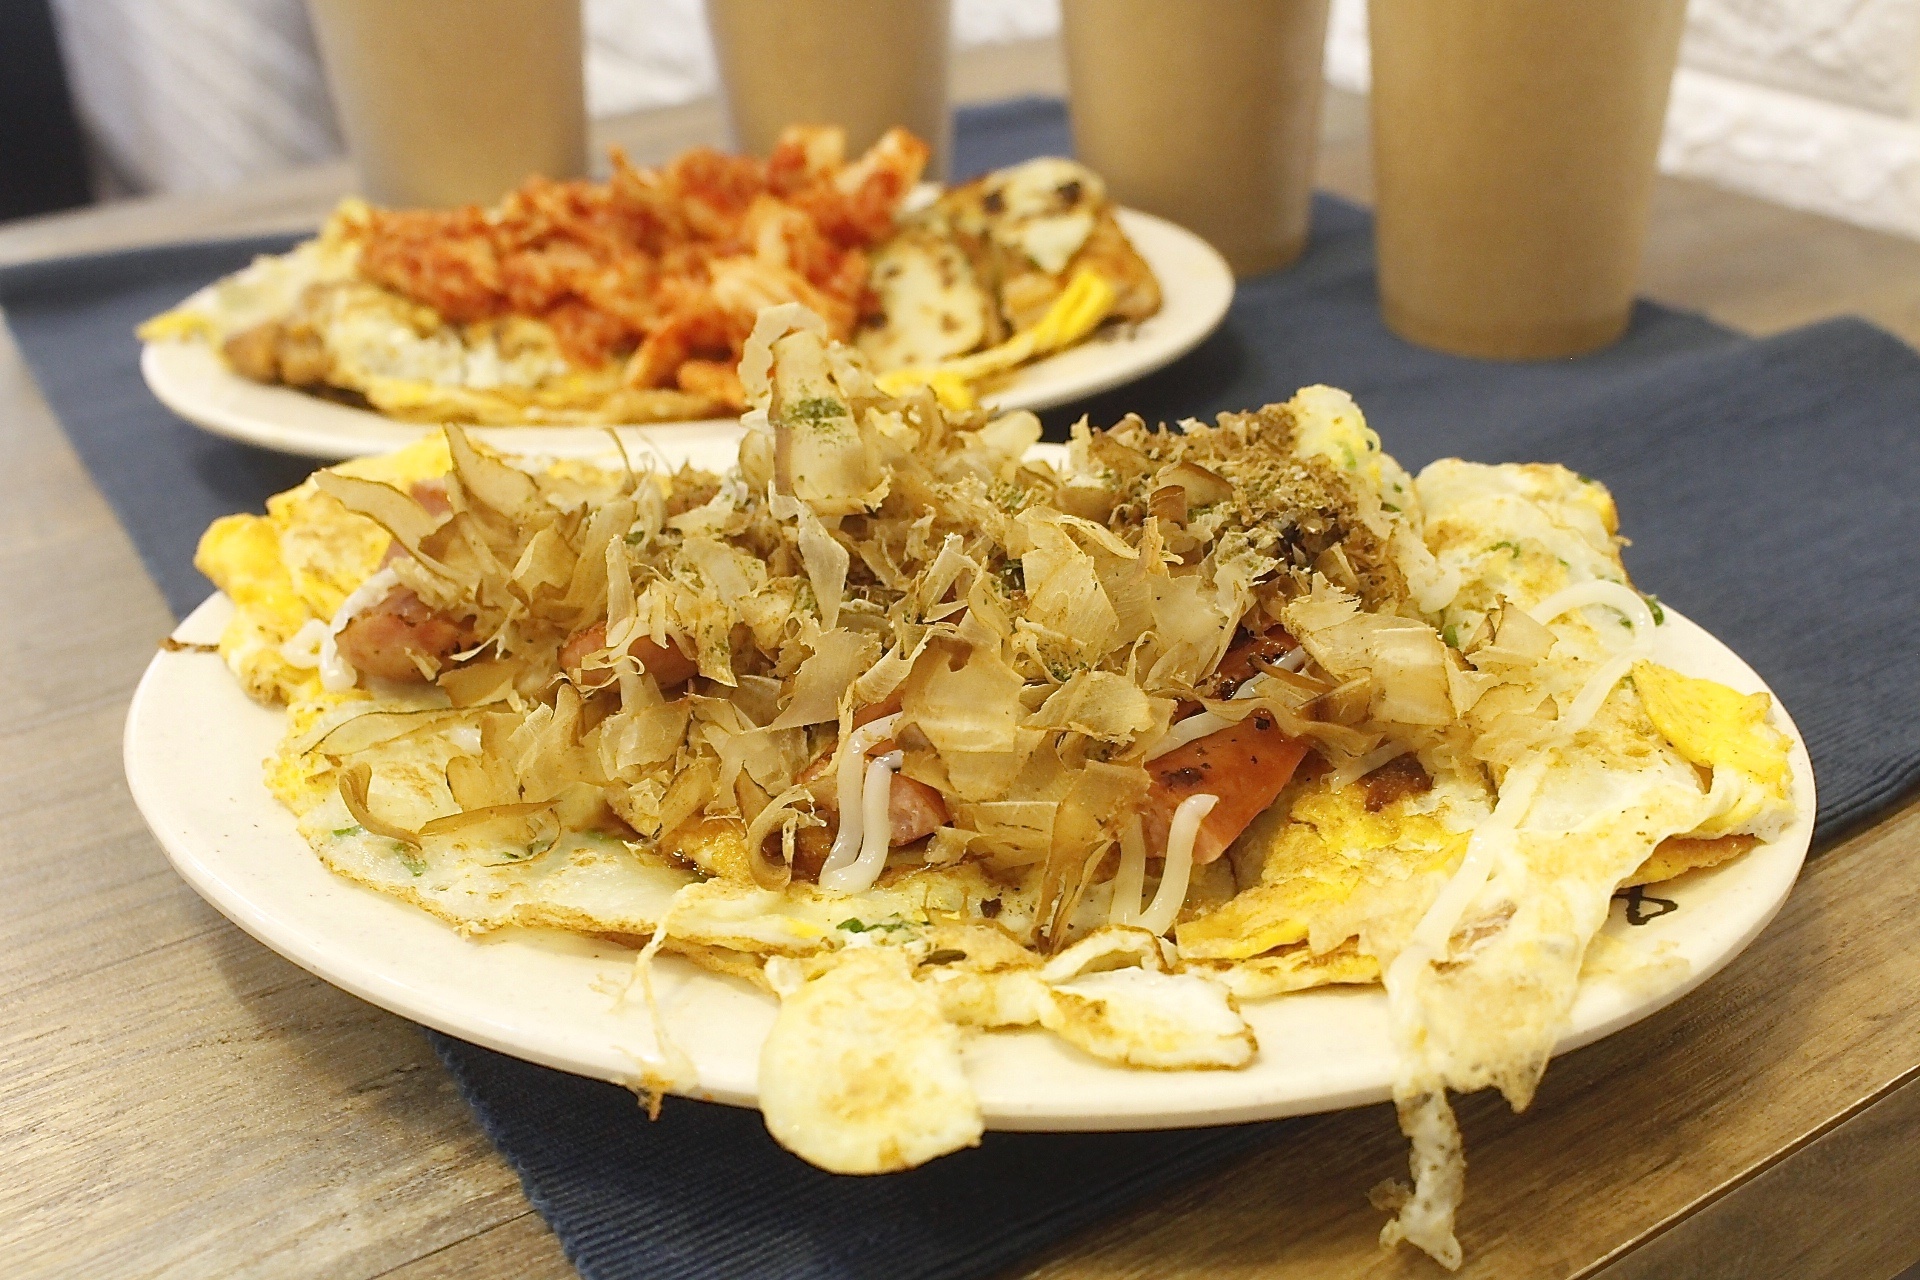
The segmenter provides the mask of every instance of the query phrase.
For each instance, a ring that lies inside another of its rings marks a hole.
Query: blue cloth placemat
[[[1565,462],[1608,483],[1619,499],[1634,578],[1734,646],[1776,688],[1806,734],[1821,786],[1820,839],[1888,807],[1920,779],[1920,497],[1920,355],[1863,322],[1838,321],[1755,342],[1696,317],[1642,304],[1621,344],[1588,358],[1523,366],[1466,361],[1413,348],[1386,334],[1375,309],[1370,219],[1349,204],[1319,199],[1310,251],[1292,270],[1244,282],[1223,330],[1176,366],[1091,403],[1044,415],[1054,436],[1083,411],[1104,424],[1129,411],[1168,421],[1284,399],[1303,383],[1327,382],[1353,391],[1392,452],[1412,468],[1439,456]],[[905,1175],[859,1180],[822,1174],[777,1150],[753,1113],[670,1099],[660,1122],[646,1124],[630,1094],[432,1035],[439,1054],[587,1280],[957,1279],[992,1274],[1091,1222],[1284,1135],[1287,1123],[1158,1135],[988,1135],[983,1145]],[[281,240],[176,246],[0,271],[0,306],[43,391],[177,613],[191,609],[210,589],[191,567],[192,546],[207,522],[300,481],[312,465],[209,437],[172,418],[141,385],[133,325]],[[1025,100],[960,113],[957,174],[1067,148],[1064,115],[1057,102]]]

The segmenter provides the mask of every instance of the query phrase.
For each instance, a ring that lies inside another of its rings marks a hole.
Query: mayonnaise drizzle
[[[1422,917],[1384,975],[1391,1024],[1402,1060],[1395,1091],[1405,1129],[1412,1141],[1416,1185],[1408,1202],[1381,1234],[1384,1245],[1408,1238],[1451,1268],[1459,1265],[1459,1247],[1452,1233],[1454,1211],[1462,1193],[1459,1133],[1445,1097],[1445,1071],[1428,1057],[1419,989],[1434,964],[1447,959],[1453,933],[1518,837],[1519,830],[1558,751],[1591,723],[1615,685],[1630,671],[1634,662],[1652,654],[1654,618],[1643,598],[1622,584],[1598,580],[1568,586],[1528,611],[1543,626],[1572,610],[1601,605],[1619,612],[1631,632],[1626,646],[1614,647],[1611,628],[1594,628],[1614,652],[1596,668],[1556,723],[1556,731],[1525,763],[1514,766],[1505,776],[1492,814],[1473,831],[1463,860]]]
[[[309,618],[298,631],[278,647],[278,653],[288,664],[301,669],[315,669],[319,664],[320,650],[328,634],[328,624],[321,619]]]
[[[347,596],[331,620],[319,644],[318,663],[323,688],[330,692],[343,692],[352,688],[358,683],[358,671],[339,653],[336,639],[354,617],[383,600],[400,583],[391,566],[374,574]]]
[[[859,892],[870,886],[883,868],[889,830],[887,811],[893,769],[899,768],[897,752],[867,768],[861,765],[871,748],[891,736],[902,714],[894,713],[853,730],[842,743],[836,758],[836,786],[840,825],[819,878],[820,886],[842,892]],[[882,771],[878,822],[879,856],[865,880],[858,879],[867,866],[869,817],[876,766]],[[897,761],[888,769],[885,760]]]
[[[1594,580],[1569,586],[1551,595],[1527,611],[1534,620],[1544,625],[1571,610],[1601,604],[1622,614],[1633,632],[1634,642],[1650,644],[1655,621],[1650,608],[1638,593],[1621,584],[1603,580]]]
[[[1239,721],[1231,720],[1209,711],[1201,711],[1172,725],[1145,755],[1144,761],[1153,760],[1191,742],[1236,725]],[[1243,700],[1258,696],[1269,679],[1265,673],[1258,673],[1241,684],[1229,700]],[[1305,651],[1296,650],[1286,656],[1290,658]]]
[[[821,871],[820,882],[823,887],[846,893],[862,892],[871,887],[884,869],[890,845],[889,809],[893,776],[903,762],[903,753],[897,750],[871,760],[866,767],[861,805],[863,831],[857,858],[844,867]]]
[[[1112,884],[1108,920],[1112,925],[1130,925],[1140,923],[1146,863],[1146,849],[1142,823],[1139,814],[1131,816],[1120,832],[1121,861]]]
[[[1557,722],[1553,745],[1567,743],[1590,724],[1616,684],[1630,672],[1635,661],[1652,657],[1655,621],[1649,606],[1638,593],[1619,583],[1597,580],[1565,587],[1528,611],[1534,620],[1544,625],[1572,610],[1597,605],[1616,610],[1625,620],[1632,634],[1629,642],[1593,673]],[[1603,637],[1608,634],[1604,628],[1595,628]]]
[[[1139,917],[1138,925],[1157,935],[1164,934],[1173,924],[1187,893],[1193,862],[1193,848],[1200,824],[1218,803],[1218,797],[1210,794],[1196,794],[1185,798],[1176,809],[1170,823],[1161,880],[1152,902]]]
[[[1543,751],[1509,771],[1492,814],[1473,831],[1462,863],[1418,922],[1407,943],[1387,969],[1384,984],[1388,991],[1391,1020],[1403,1035],[1412,1029],[1417,1007],[1413,991],[1429,965],[1446,957],[1450,940],[1468,906],[1483,887],[1532,804],[1552,756]]]

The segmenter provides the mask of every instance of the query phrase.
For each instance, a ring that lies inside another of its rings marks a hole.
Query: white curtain
[[[76,110],[114,184],[132,191],[179,191],[224,186],[252,174],[338,155],[340,144],[301,0],[52,0]]]
[[[341,148],[302,0],[52,0],[80,118],[116,187],[133,192],[176,192],[225,186],[256,174],[332,158]],[[715,91],[715,70],[700,0],[586,0],[588,96],[597,117],[686,102]],[[1058,0],[955,0],[955,37],[962,46],[1042,37],[1058,28]]]

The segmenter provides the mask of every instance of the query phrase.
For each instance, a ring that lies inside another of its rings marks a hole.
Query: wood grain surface
[[[122,781],[118,741],[128,695],[170,618],[6,339],[0,337],[0,1036],[0,1271],[10,1277],[254,1276],[550,1278],[573,1273],[413,1026],[314,980],[226,923],[175,877],[136,814]],[[1920,1253],[1920,804],[1818,854],[1773,927],[1726,971],[1671,1009],[1556,1063],[1527,1115],[1480,1096],[1461,1106],[1470,1162],[1463,1275],[1489,1277],[1892,1276]],[[1386,1107],[1303,1119],[1272,1149],[1084,1234],[1015,1274],[1052,1280],[1182,1277],[1439,1276],[1422,1256],[1378,1251],[1367,1188],[1404,1170],[1404,1147]],[[1920,246],[1689,183],[1662,181],[1648,256],[1647,291],[1756,333],[1854,311],[1920,342]],[[221,195],[143,202],[0,229],[0,262],[137,243],[311,224],[348,181],[340,168],[294,174]],[[1321,168],[1327,186],[1362,199],[1367,193],[1364,102],[1332,96]],[[973,61],[960,80],[978,96],[1058,87],[1055,51],[1038,44]],[[642,157],[719,134],[712,103],[616,124]]]

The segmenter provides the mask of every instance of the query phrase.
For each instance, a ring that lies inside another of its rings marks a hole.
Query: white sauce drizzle
[[[278,647],[278,653],[289,665],[302,669],[314,669],[319,665],[321,648],[328,634],[326,622],[316,618],[309,618],[296,633]]]
[[[897,750],[871,760],[867,765],[861,802],[863,833],[857,857],[845,867],[822,871],[819,880],[822,887],[845,893],[860,893],[871,887],[884,869],[890,845],[889,809],[893,776],[903,762],[903,753]]]
[[[1655,623],[1650,607],[1640,595],[1624,585],[1604,580],[1593,580],[1566,587],[1545,599],[1528,611],[1534,620],[1544,625],[1570,610],[1598,605],[1602,605],[1615,610],[1624,616],[1633,633],[1635,642],[1651,643],[1651,636]]]
[[[1564,716],[1560,718],[1554,744],[1565,744],[1589,725],[1616,684],[1630,672],[1635,661],[1649,656],[1647,651],[1637,644],[1602,664],[1577,695]]]
[[[1329,773],[1326,779],[1326,785],[1333,790],[1341,789],[1408,752],[1410,748],[1403,744],[1389,742],[1364,755],[1357,757]]]
[[[347,596],[328,625],[318,649],[318,664],[323,688],[330,692],[343,692],[357,685],[358,672],[339,652],[336,639],[354,617],[382,601],[400,583],[394,570],[389,567],[374,574]]]
[[[1622,584],[1598,579],[1565,587],[1528,611],[1543,626],[1569,611],[1598,605],[1618,611],[1631,632],[1626,646],[1615,648],[1611,627],[1594,628],[1615,652],[1594,671],[1558,721],[1554,737],[1506,775],[1492,814],[1473,831],[1462,863],[1445,884],[1385,973],[1390,1019],[1402,1061],[1394,1095],[1402,1108],[1402,1127],[1412,1141],[1415,1182],[1411,1197],[1381,1233],[1382,1244],[1390,1246],[1404,1238],[1417,1244],[1450,1269],[1459,1267],[1460,1250],[1451,1228],[1463,1190],[1458,1130],[1446,1098],[1443,1072],[1427,1056],[1418,988],[1433,964],[1446,958],[1455,929],[1512,845],[1558,750],[1586,727],[1635,661],[1652,655],[1654,618],[1644,599]]]
[[[1230,720],[1210,711],[1201,711],[1172,725],[1146,754],[1144,760],[1149,762],[1186,744],[1236,725],[1240,721]],[[1259,696],[1269,677],[1264,673],[1258,673],[1241,684],[1229,700],[1242,700]],[[1304,650],[1295,650],[1287,656],[1291,658],[1296,654],[1304,654]]]
[[[1142,823],[1139,814],[1131,816],[1120,831],[1121,860],[1112,885],[1108,920],[1112,925],[1130,925],[1140,923],[1147,856]]]
[[[1138,919],[1138,924],[1155,935],[1162,935],[1172,926],[1186,896],[1193,862],[1193,848],[1200,824],[1218,803],[1218,797],[1210,794],[1197,794],[1186,797],[1176,809],[1170,823],[1161,880],[1152,902]]]
[[[851,731],[836,752],[836,784],[840,825],[818,881],[822,887],[845,892],[858,892],[870,886],[880,873],[877,865],[864,883],[858,883],[850,872],[866,851],[866,820],[872,772],[860,764],[872,748],[892,735],[902,713],[892,713]],[[888,832],[885,802],[880,807],[881,862],[883,866]],[[891,770],[886,770],[884,798],[890,799]]]
[[[1410,1029],[1416,1012],[1413,990],[1429,965],[1445,957],[1452,935],[1468,906],[1485,884],[1504,849],[1513,838],[1537,792],[1551,755],[1544,751],[1509,771],[1492,814],[1473,831],[1462,863],[1421,918],[1405,946],[1390,965],[1385,976],[1393,1022],[1399,1028]]]
[[[1630,672],[1635,661],[1652,657],[1655,622],[1650,608],[1639,594],[1619,583],[1597,580],[1563,588],[1529,611],[1534,620],[1544,625],[1571,610],[1597,605],[1616,610],[1625,620],[1632,634],[1629,643],[1595,671],[1560,718],[1552,746],[1566,743],[1588,726],[1616,684]],[[1609,635],[1606,628],[1596,628],[1603,637]]]

